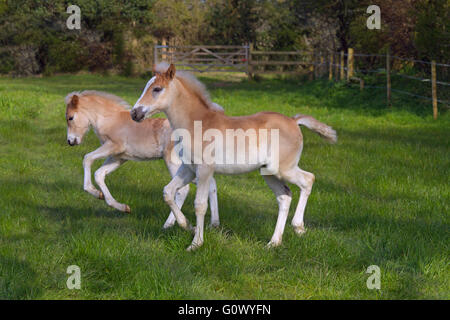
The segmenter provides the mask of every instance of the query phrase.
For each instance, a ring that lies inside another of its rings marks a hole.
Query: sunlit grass
[[[443,111],[437,121],[432,120],[431,105],[427,102],[394,95],[392,108],[386,108],[384,91],[349,88],[343,84],[330,82],[274,79],[251,82],[240,76],[203,77],[215,102],[223,105],[228,115],[243,115],[265,110],[277,111],[289,115],[300,113],[309,114],[336,128],[339,138],[338,145],[329,145],[306,129],[302,129],[306,141],[299,167],[315,173],[316,180],[305,214],[308,232],[299,239],[287,224],[282,246],[274,250],[264,249],[275,228],[277,208],[275,197],[257,173],[238,176],[217,176],[221,229],[206,231],[204,248],[192,253],[185,252],[193,237],[177,227],[165,232],[161,228],[169,211],[162,198],[162,188],[170,179],[162,161],[126,164],[107,178],[114,197],[132,207],[131,215],[119,213],[83,191],[82,157],[100,144],[92,131],[83,144],[72,148],[67,145],[63,97],[71,91],[89,89],[102,90],[116,94],[134,104],[147,80],[89,75],[65,75],[48,78],[0,79],[0,299],[128,298],[133,299],[209,299],[213,298],[274,299],[387,299],[450,298],[449,237],[449,149],[450,117]],[[381,290],[367,290],[365,269],[370,265],[378,265],[381,270]],[[66,268],[74,264],[80,266],[82,274],[82,290],[68,290]],[[193,210],[193,187],[184,208],[189,220],[195,221]],[[298,200],[298,188],[292,187],[294,195],[290,213],[291,218]]]

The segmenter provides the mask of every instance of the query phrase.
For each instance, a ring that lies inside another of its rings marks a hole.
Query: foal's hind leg
[[[288,186],[283,182],[274,176],[262,175],[268,185],[272,190],[276,196],[279,207],[279,211],[275,230],[271,240],[267,245],[270,248],[279,246],[282,242],[282,237],[284,230],[289,211],[292,195],[290,190]]]
[[[301,191],[299,200],[292,223],[295,232],[300,235],[306,232],[303,219],[304,213],[308,198],[310,194],[315,178],[314,174],[304,171],[297,167],[296,167],[286,172],[282,172],[282,178],[286,180],[291,183],[295,184],[300,187]]]
[[[98,185],[101,189],[104,195],[106,203],[110,206],[120,211],[130,213],[131,211],[129,206],[125,204],[120,203],[115,200],[111,194],[105,183],[105,179],[106,175],[112,172],[118,168],[123,164],[126,160],[111,158],[113,157],[108,157],[105,161],[103,165],[95,172],[95,180]]]
[[[211,219],[210,226],[213,227],[219,227],[220,223],[219,216],[218,204],[217,191],[217,186],[214,177],[210,177],[209,198],[209,204],[211,212]]]

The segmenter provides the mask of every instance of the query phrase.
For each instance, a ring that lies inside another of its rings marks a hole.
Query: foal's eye
[[[68,120],[71,121],[74,119],[73,116],[71,117],[69,117]]]
[[[158,92],[162,91],[162,88],[160,87],[155,87],[153,90],[153,92]]]

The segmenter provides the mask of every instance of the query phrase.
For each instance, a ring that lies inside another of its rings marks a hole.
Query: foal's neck
[[[95,128],[99,126],[99,120],[100,120],[118,115],[120,111],[124,110],[122,107],[118,106],[113,102],[107,101],[102,101],[94,100],[96,101],[91,101],[83,108],[86,116],[89,120],[91,126]]]
[[[195,94],[191,92],[179,81],[177,81],[173,100],[171,106],[166,109],[165,113],[173,129],[181,128],[185,129],[189,129],[193,128],[194,121],[200,121],[211,116],[215,112],[205,105],[204,101]]]

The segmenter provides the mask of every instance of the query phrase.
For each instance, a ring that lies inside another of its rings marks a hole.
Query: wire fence
[[[433,113],[435,119],[438,115],[438,103],[443,108],[450,109],[450,64],[399,57],[399,56],[390,56],[389,51],[385,54],[372,54],[354,53],[352,48],[346,52],[332,52],[328,54],[329,74],[329,79],[345,80],[354,86],[354,80],[359,81],[360,88],[382,89],[386,90],[387,102],[390,106],[393,93],[426,100],[432,101]]]

